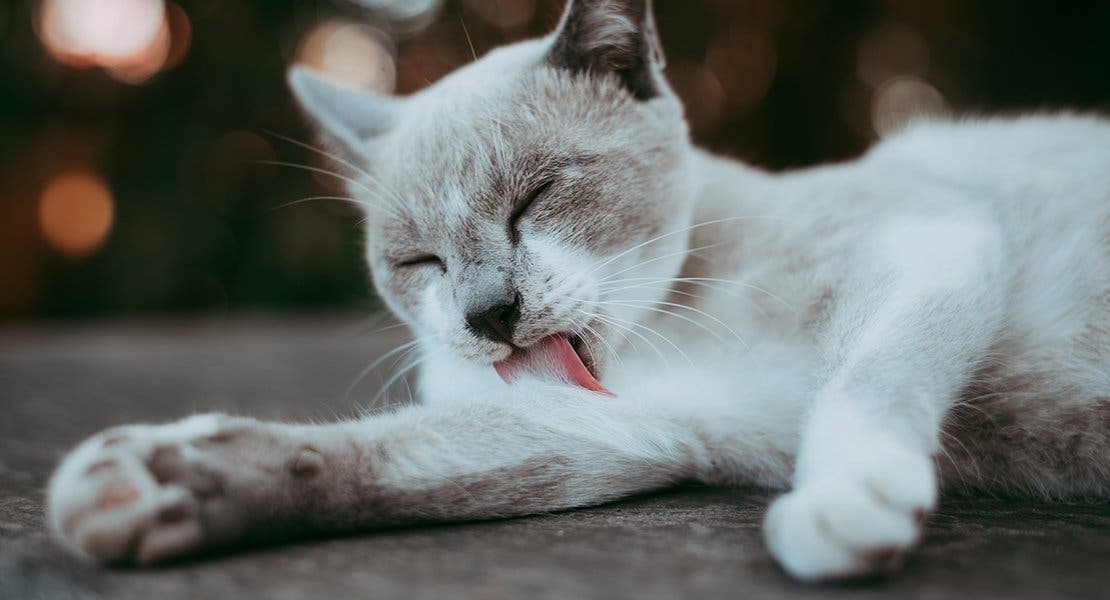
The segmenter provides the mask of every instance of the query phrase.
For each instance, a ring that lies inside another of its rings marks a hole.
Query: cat
[[[346,89],[295,66],[289,73],[290,88],[347,170],[350,194],[366,211],[366,255],[380,298],[411,328],[421,355],[419,403],[355,421],[295,426],[220,415],[195,416],[173,424],[114,427],[84,442],[64,459],[48,486],[50,527],[69,548],[96,561],[152,563],[234,544],[411,522],[497,518],[589,506],[691,480],[713,485],[756,484],[785,492],[767,510],[764,529],[768,550],[791,576],[808,581],[850,578],[892,569],[914,546],[941,491],[1081,501],[1110,497],[1110,122],[1101,117],[1070,114],[923,122],[881,142],[857,161],[779,174],[763,172],[693,147],[680,103],[663,76],[663,57],[648,0],[572,0],[553,34],[497,49],[411,97],[387,97]]]

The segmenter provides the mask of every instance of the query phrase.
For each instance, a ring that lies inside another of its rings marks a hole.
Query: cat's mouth
[[[531,376],[541,379],[558,381],[608,395],[614,395],[596,379],[596,363],[588,348],[578,336],[561,333],[549,336],[526,348],[516,348],[509,357],[494,364],[496,371],[507,384],[525,376]]]

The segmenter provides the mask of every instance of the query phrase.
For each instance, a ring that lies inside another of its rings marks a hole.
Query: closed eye
[[[442,259],[435,255],[420,255],[412,258],[399,261],[394,265],[398,268],[413,268],[429,266],[435,266],[445,273],[446,266]]]
[[[529,195],[526,200],[518,205],[511,214],[509,220],[508,224],[511,236],[515,239],[519,232],[517,228],[519,221],[533,204],[551,187],[553,181],[549,180],[535,188]]]

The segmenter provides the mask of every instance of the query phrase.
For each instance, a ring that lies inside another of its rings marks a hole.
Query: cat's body
[[[201,416],[175,425],[111,430],[85,443],[65,461],[52,482],[50,511],[55,528],[68,543],[99,560],[156,560],[238,540],[427,519],[490,518],[590,505],[689,479],[715,484],[752,483],[793,490],[773,505],[766,520],[769,548],[789,572],[809,580],[881,570],[914,543],[939,488],[1054,498],[1106,498],[1110,485],[1110,124],[1096,117],[1054,116],[915,125],[850,163],[779,175],[762,173],[689,147],[680,108],[662,80],[651,20],[643,2],[578,1],[569,10],[558,34],[502,49],[405,101],[367,98],[295,70],[291,83],[306,107],[353,161],[352,195],[369,206],[367,255],[382,297],[414,329],[423,357],[419,406],[347,424],[294,426]]]
[[[1110,153],[1090,152],[1093,142],[1110,149],[1110,124],[1093,116],[1047,115],[1037,117],[922,123],[882,143],[857,161],[775,176],[698,151],[693,157],[699,188],[693,223],[709,223],[691,230],[689,247],[710,247],[687,258],[662,306],[699,323],[652,311],[637,319],[644,326],[620,341],[626,354],[605,378],[609,389],[640,401],[700,414],[710,430],[703,435],[728,440],[737,430],[758,430],[764,441],[754,445],[747,438],[731,453],[736,463],[724,471],[699,473],[699,480],[717,484],[758,483],[775,486],[789,485],[802,420],[828,361],[821,348],[821,335],[859,336],[856,322],[834,332],[828,329],[829,314],[849,293],[855,277],[882,279],[883,260],[899,252],[920,253],[907,259],[929,262],[925,278],[944,278],[979,258],[961,254],[962,235],[997,235],[1005,258],[993,280],[995,307],[975,314],[960,336],[984,335],[962,378],[952,380],[957,404],[945,414],[937,460],[945,490],[1062,499],[1110,497],[1110,216]],[[499,385],[494,372],[429,348],[421,373],[423,402],[436,405],[465,401]],[[619,287],[663,285],[629,271]],[[722,320],[736,335],[706,316],[674,307],[680,303]],[[879,308],[863,299],[855,309],[865,313]],[[765,460],[787,458],[768,468]]]

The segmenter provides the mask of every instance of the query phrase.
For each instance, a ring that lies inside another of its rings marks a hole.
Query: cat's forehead
[[[420,172],[431,179],[464,176],[468,179],[493,170],[541,168],[552,162],[574,162],[577,156],[603,154],[622,144],[638,130],[630,120],[635,118],[636,107],[629,102],[614,101],[596,92],[596,87],[555,70],[539,66],[493,85],[474,88],[452,84],[429,93],[409,107],[397,128],[378,146],[373,159],[407,177]]]
[[[579,175],[624,169],[652,151],[661,140],[674,138],[659,113],[668,105],[655,102],[650,107],[624,92],[616,79],[592,79],[550,66],[544,59],[545,45],[527,43],[496,50],[411,97],[395,128],[376,144],[370,160],[379,179],[405,199],[406,211],[416,220],[434,221],[449,215],[490,216],[502,214],[507,200],[528,192],[546,179],[577,179]]]

